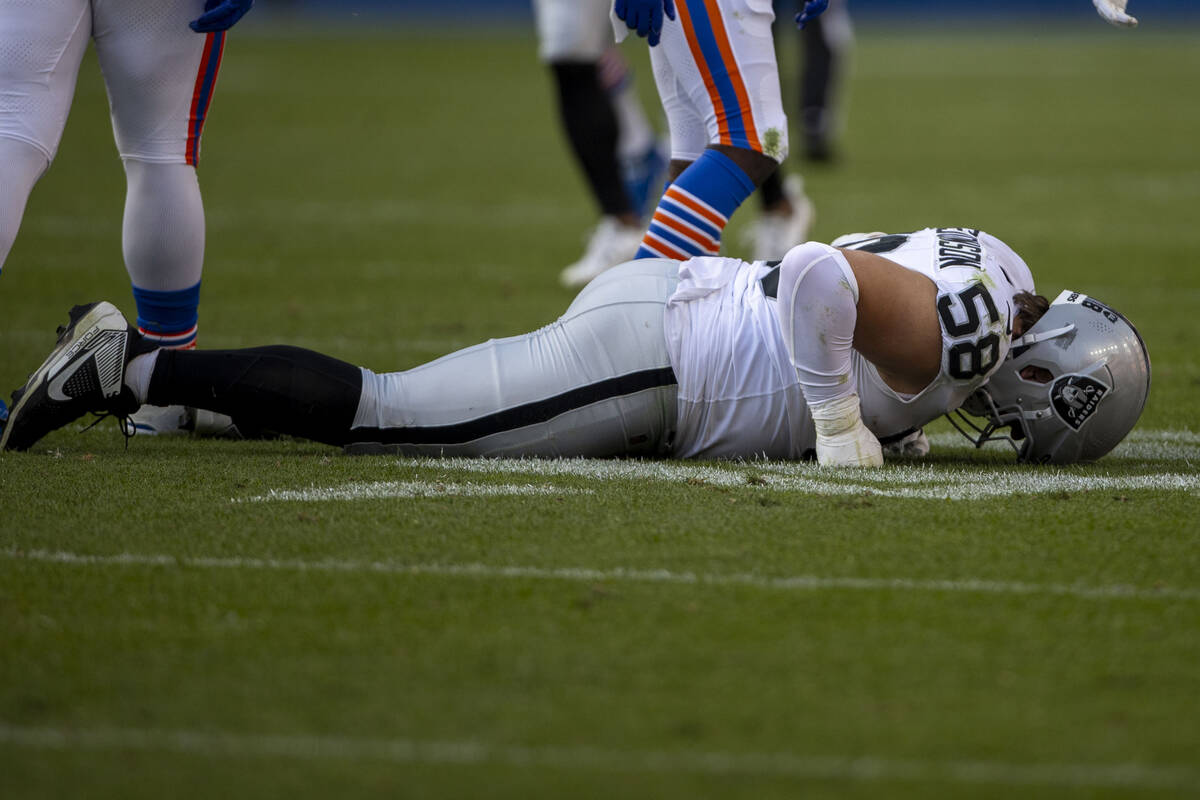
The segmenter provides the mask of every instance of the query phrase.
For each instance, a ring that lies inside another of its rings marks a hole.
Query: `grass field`
[[[842,165],[806,175],[820,214],[813,237],[934,225],[979,226],[1002,237],[1026,257],[1046,294],[1079,287],[1126,312],[1146,336],[1155,375],[1149,406],[1127,444],[1094,466],[1019,469],[1004,450],[973,452],[939,422],[929,464],[895,464],[872,476],[777,463],[424,461],[362,456],[295,441],[122,440],[112,424],[55,433],[29,453],[0,455],[0,796],[21,797],[417,796],[422,797],[1081,797],[1194,796],[1200,792],[1200,373],[1198,344],[1200,160],[1195,33],[1119,32],[1098,25],[1079,32],[864,32],[859,39]],[[200,166],[209,224],[200,345],[302,344],[380,370],[407,367],[485,338],[523,332],[552,320],[570,300],[555,277],[577,253],[593,212],[557,131],[549,86],[527,33],[264,34],[250,26],[230,40]],[[71,304],[106,297],[133,314],[119,244],[123,187],[98,70],[89,56],[58,160],[37,188],[0,283],[0,387],[16,387],[50,348]],[[730,250],[755,209],[750,203],[729,228]]]

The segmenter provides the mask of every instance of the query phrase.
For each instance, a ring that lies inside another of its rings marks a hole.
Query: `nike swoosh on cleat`
[[[62,390],[66,382],[77,372],[77,368],[83,364],[89,358],[94,354],[90,351],[82,354],[57,373],[47,386],[47,393],[50,399],[60,402],[68,402],[74,399],[66,395]]]

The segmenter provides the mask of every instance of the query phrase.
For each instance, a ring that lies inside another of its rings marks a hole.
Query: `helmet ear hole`
[[[1046,384],[1051,382],[1054,378],[1053,373],[1044,367],[1030,364],[1022,368],[1019,373],[1021,379],[1025,381],[1040,384]]]

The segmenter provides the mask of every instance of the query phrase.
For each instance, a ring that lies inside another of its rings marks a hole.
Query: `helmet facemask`
[[[1011,407],[1001,412],[984,386],[970,395],[961,407],[945,415],[947,419],[955,429],[978,448],[989,442],[1002,441],[1012,447],[1019,461],[1023,461],[1022,452],[1029,442],[1020,419],[1019,409]]]

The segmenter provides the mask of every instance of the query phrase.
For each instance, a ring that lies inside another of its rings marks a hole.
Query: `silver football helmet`
[[[1150,362],[1144,342],[1131,322],[1110,307],[1078,292],[1062,291],[1039,321],[1013,343],[1008,357],[983,386],[975,392],[949,421],[978,447],[988,440],[1005,440],[1015,448],[1019,462],[1064,463],[1096,460],[1114,448],[1134,426],[1146,404],[1150,384]],[[964,415],[963,411],[986,421],[980,426]]]

